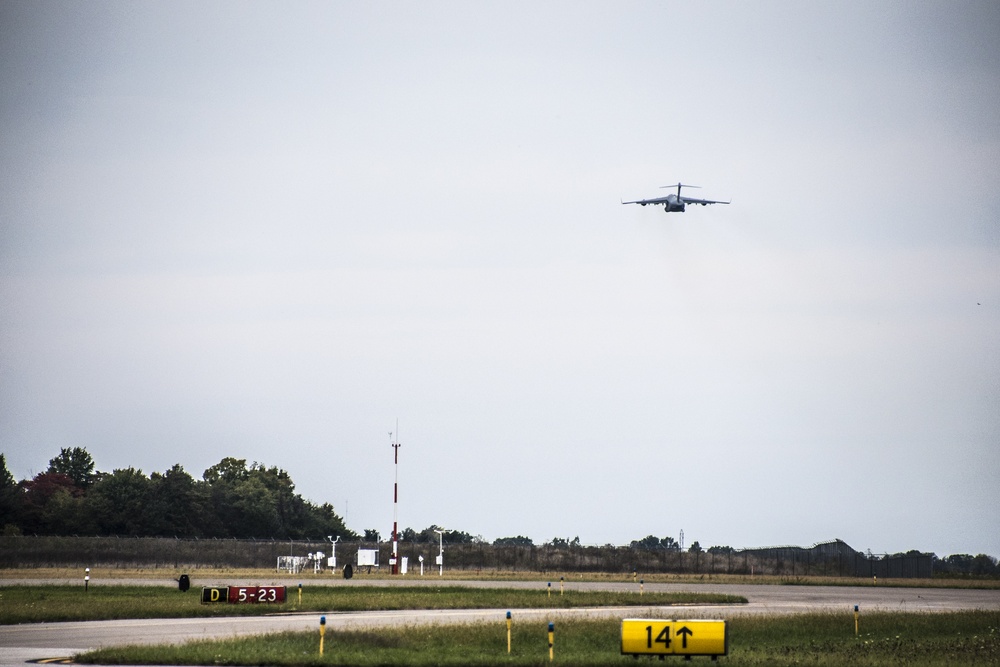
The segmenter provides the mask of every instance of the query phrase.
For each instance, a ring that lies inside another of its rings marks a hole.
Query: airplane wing
[[[730,201],[720,201],[701,199],[683,196],[679,199],[686,204],[698,204],[702,205],[715,204],[730,204]]]
[[[653,205],[664,204],[669,203],[671,197],[663,197],[659,198],[647,199],[625,202],[620,202],[623,204],[638,204],[644,206],[649,205]]]

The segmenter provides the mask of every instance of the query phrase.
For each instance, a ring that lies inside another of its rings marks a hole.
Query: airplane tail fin
[[[681,188],[683,187],[696,188],[700,188],[700,186],[685,184],[679,182],[676,184],[677,192],[677,196],[680,197],[681,195]],[[661,186],[661,189],[670,188],[676,187],[673,185],[668,185],[664,186]]]

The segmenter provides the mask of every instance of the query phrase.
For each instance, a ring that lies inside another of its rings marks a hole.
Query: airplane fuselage
[[[679,200],[676,195],[670,194],[662,200],[654,202],[636,202],[645,207],[647,204],[660,205],[664,206],[664,210],[666,213],[673,212],[685,212],[686,205],[684,201]]]
[[[679,200],[676,196],[671,194],[667,198],[668,201],[664,203],[664,209],[666,213],[673,212],[685,212],[686,203]]]

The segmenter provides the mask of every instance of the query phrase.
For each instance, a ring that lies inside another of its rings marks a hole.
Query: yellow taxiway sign
[[[728,654],[728,631],[726,621],[700,619],[682,620],[634,619],[624,619],[622,623],[621,638],[621,654],[626,655],[653,655],[716,656]]]

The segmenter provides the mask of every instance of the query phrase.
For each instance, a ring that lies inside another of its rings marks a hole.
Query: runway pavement
[[[647,591],[687,591],[739,595],[749,599],[746,605],[700,605],[661,607],[627,607],[557,610],[546,609],[514,610],[515,618],[545,621],[579,615],[624,617],[650,615],[668,618],[732,618],[750,614],[790,614],[820,611],[852,615],[854,605],[859,605],[863,613],[878,610],[934,612],[983,609],[1000,611],[1000,590],[921,588],[750,585],[736,584],[644,584]],[[159,619],[29,624],[0,627],[0,667],[20,665],[29,660],[68,656],[87,649],[116,644],[181,642],[201,638],[210,638],[293,630],[317,630],[320,612],[233,618]],[[371,612],[325,612],[329,629],[429,623],[462,623],[494,620],[501,624],[507,615],[505,610],[418,610]],[[454,585],[478,587],[546,588],[546,583],[534,582],[437,581],[408,579],[360,581],[355,584],[396,585]],[[632,590],[634,586],[626,582],[566,582],[566,590]],[[250,582],[216,582],[236,585]],[[37,580],[16,583],[40,584]],[[2,585],[11,585],[14,581],[4,580]],[[288,581],[274,581],[297,587]],[[135,584],[134,580],[117,582]]]

